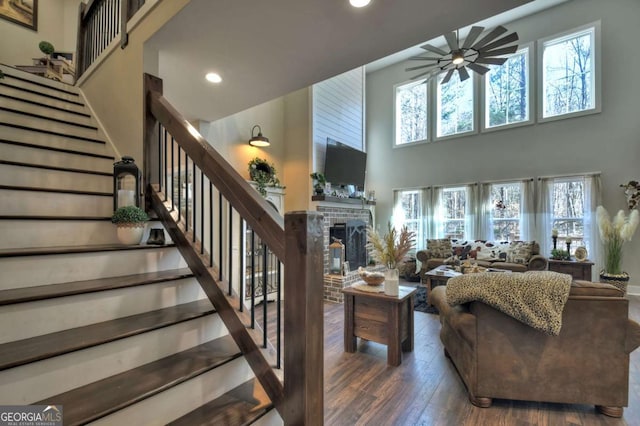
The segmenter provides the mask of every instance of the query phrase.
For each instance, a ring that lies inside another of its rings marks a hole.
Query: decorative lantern
[[[333,238],[333,242],[329,246],[329,270],[330,274],[334,274],[341,275],[344,261],[344,246],[340,239]]]
[[[132,205],[140,207],[140,196],[141,174],[132,157],[124,156],[122,160],[114,163],[113,179],[114,205],[114,211],[120,207]]]

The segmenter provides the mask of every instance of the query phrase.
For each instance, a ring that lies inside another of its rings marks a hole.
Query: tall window
[[[398,231],[402,226],[406,225],[409,231],[413,231],[416,236],[416,244],[422,244],[426,239],[424,224],[423,199],[423,190],[414,189],[412,190],[401,190],[395,191],[394,225]]]
[[[395,91],[395,145],[401,145],[428,140],[427,90],[427,85],[424,81],[420,81],[396,86]]]
[[[443,137],[474,131],[474,78],[470,78],[462,82],[460,81],[458,73],[455,71],[450,80],[445,84],[440,84],[446,74],[441,74],[437,80],[437,137]]]
[[[529,76],[530,72],[529,47],[525,47],[509,57],[502,66],[494,65],[490,66],[490,70],[485,76],[485,128],[490,128],[526,122],[530,122],[530,91]]]
[[[597,91],[596,80],[597,76],[596,61],[596,45],[598,24],[588,28],[542,42],[542,118],[548,118],[568,114],[597,109]]]
[[[441,236],[453,238],[464,238],[465,234],[465,213],[467,200],[465,187],[453,187],[451,188],[443,188],[442,193],[440,209],[442,213],[442,229]]]
[[[558,230],[560,249],[564,248],[563,244],[565,243],[567,238],[571,238],[572,242],[571,247],[571,253],[573,254],[575,248],[579,246],[586,245],[585,236],[585,187],[584,180],[580,178],[571,178],[563,179],[559,178],[554,180],[551,197],[552,219],[551,227]]]
[[[491,220],[492,238],[497,241],[515,241],[521,239],[521,231],[520,226],[522,211],[522,185],[518,182],[512,183],[499,183],[491,185],[491,200],[493,204],[493,208],[491,211]]]

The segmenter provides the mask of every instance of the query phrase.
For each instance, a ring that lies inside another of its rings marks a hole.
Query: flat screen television
[[[358,190],[364,190],[366,166],[366,153],[348,146],[327,137],[327,139],[324,173],[326,179],[333,187],[352,185],[356,186]]]

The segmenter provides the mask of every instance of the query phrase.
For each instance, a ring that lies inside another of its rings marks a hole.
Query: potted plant
[[[314,189],[315,194],[319,195],[323,195],[325,187],[326,183],[326,179],[323,173],[317,172],[315,172],[310,174],[311,179],[312,177]]]
[[[568,260],[570,259],[570,255],[568,251],[567,250],[559,249],[552,249],[551,252],[551,258],[555,260]]]
[[[605,263],[604,268],[600,272],[600,281],[607,282],[616,286],[626,293],[626,289],[629,279],[629,275],[621,269],[622,257],[623,253],[622,248],[625,241],[630,241],[640,221],[640,215],[638,210],[633,210],[627,217],[622,209],[615,216],[612,221],[608,212],[603,206],[598,206],[596,210],[596,218],[599,230],[601,240],[604,244],[604,253]]]
[[[125,206],[117,209],[113,214],[111,220],[117,227],[117,237],[122,244],[130,245],[139,244],[143,235],[146,222],[149,221],[149,217],[144,210],[136,206]]]
[[[258,190],[262,196],[267,196],[266,189],[267,186],[274,187],[280,187],[280,182],[276,175],[276,170],[273,164],[271,164],[265,159],[261,159],[255,156],[248,164],[249,173],[251,180],[255,182]]]

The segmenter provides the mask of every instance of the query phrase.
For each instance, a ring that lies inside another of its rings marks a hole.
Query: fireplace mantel
[[[358,198],[348,198],[332,196],[324,195],[312,195],[312,202],[327,203],[332,203],[354,205],[369,206],[373,206],[377,203],[375,201],[365,200]]]

